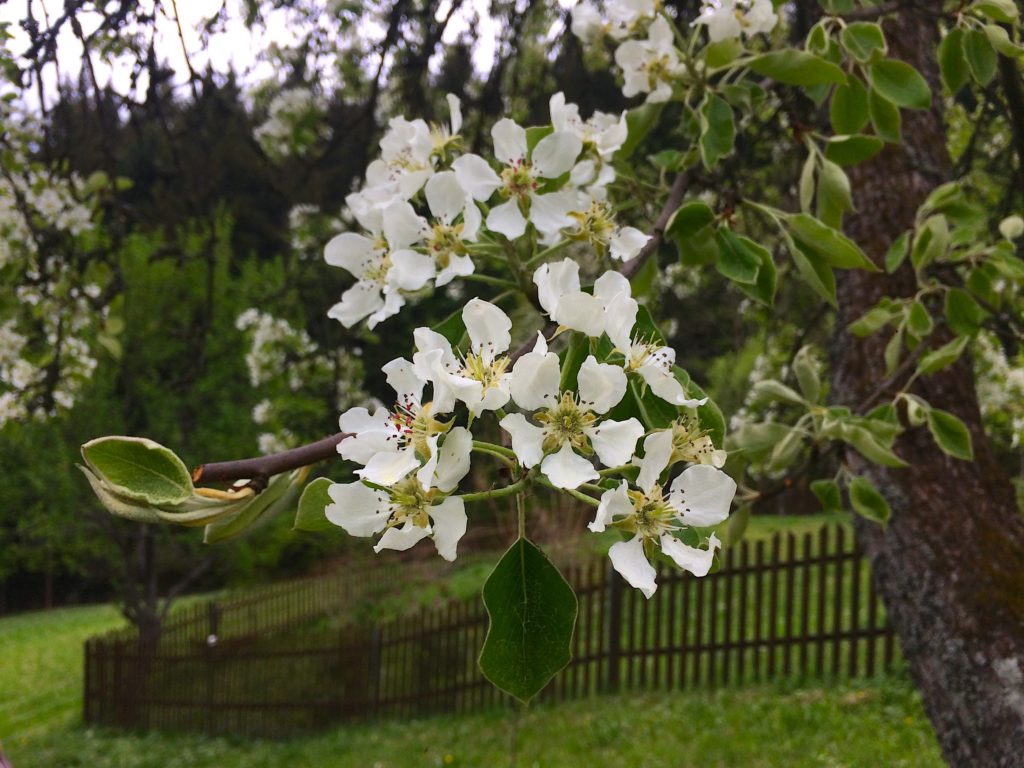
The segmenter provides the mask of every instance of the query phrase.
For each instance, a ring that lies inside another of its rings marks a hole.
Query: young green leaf
[[[818,499],[822,507],[822,511],[827,513],[840,511],[842,508],[842,503],[840,489],[837,483],[833,480],[818,480],[810,482],[810,489]]]
[[[836,134],[857,134],[868,124],[870,117],[868,108],[867,91],[858,77],[850,77],[846,84],[837,86],[833,93],[830,105],[830,118],[833,129]]]
[[[720,252],[720,256],[716,266],[719,272],[730,279],[742,284],[752,284],[756,283],[761,261],[757,254],[752,251],[727,227],[723,227],[718,230],[716,237]]]
[[[987,36],[984,32],[975,29],[971,29],[964,32],[963,43],[963,50],[971,72],[975,80],[982,86],[986,86],[991,82],[995,75],[998,63],[998,57]]]
[[[945,304],[945,314],[948,325],[953,332],[962,335],[973,336],[980,328],[986,314],[971,295],[962,289],[951,289],[946,293]]]
[[[849,487],[849,494],[851,505],[856,513],[867,519],[884,525],[891,517],[891,509],[888,503],[870,480],[863,476],[855,476],[852,480]]]
[[[946,411],[933,408],[928,413],[928,427],[937,445],[947,454],[966,461],[973,461],[973,450],[971,436],[965,424],[957,417]]]
[[[166,447],[146,438],[113,436],[94,439],[82,445],[81,452],[89,468],[117,494],[136,501],[143,501],[154,505],[182,503],[193,495],[193,487],[190,474],[181,459]]]
[[[571,660],[570,646],[577,615],[577,600],[570,585],[540,550],[528,540],[520,538],[505,553],[484,584],[483,599],[490,623],[479,659],[479,666],[485,677],[497,687],[525,703],[541,691],[548,681]]]
[[[887,251],[884,260],[886,272],[891,273],[895,272],[905,259],[909,252],[909,248],[911,232],[907,230],[897,238],[891,245]]]
[[[333,483],[327,478],[321,477],[315,479],[305,487],[299,500],[296,516],[293,526],[293,530],[316,532],[334,529],[336,527],[325,517],[325,508],[333,502],[327,491]]]
[[[857,268],[872,271],[880,271],[855,243],[837,230],[806,214],[801,213],[788,216],[785,222],[792,236],[803,245],[833,267],[845,269]]]
[[[964,31],[958,27],[953,27],[944,37],[938,48],[938,57],[942,81],[951,94],[955,94],[970,80],[971,72],[964,51]]]
[[[810,86],[829,83],[845,83],[847,78],[841,68],[823,58],[807,52],[793,49],[786,49],[762,54],[751,60],[748,65],[754,72],[773,79],[782,84],[802,86]]]
[[[732,152],[735,133],[735,123],[732,109],[726,101],[715,95],[708,95],[701,105],[699,111],[701,132],[699,145],[702,162],[707,169],[713,168],[719,160]]]
[[[918,362],[917,371],[921,375],[934,373],[947,367],[959,359],[969,340],[969,336],[959,336],[929,353],[922,356]]]
[[[893,59],[888,59],[871,64],[868,69],[868,77],[873,90],[897,106],[912,109],[927,109],[931,102],[931,93],[926,80],[915,68],[905,62]]]
[[[868,93],[869,112],[871,117],[871,121],[877,136],[885,141],[898,144],[902,139],[901,132],[901,117],[898,107],[871,87]]]
[[[882,29],[878,24],[867,22],[852,22],[845,27],[841,34],[841,40],[844,48],[859,62],[866,63],[885,55],[887,51],[887,46]]]
[[[884,148],[885,142],[875,136],[859,135],[837,136],[831,138],[825,148],[825,157],[839,165],[844,167],[858,164],[874,156]]]

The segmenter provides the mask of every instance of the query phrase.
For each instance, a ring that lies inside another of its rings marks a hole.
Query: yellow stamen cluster
[[[427,251],[442,269],[448,267],[452,255],[465,255],[467,250],[462,240],[463,223],[449,224],[439,222],[433,226],[430,236],[427,241]]]
[[[538,413],[535,417],[545,428],[545,436],[542,446],[545,453],[555,452],[567,443],[577,452],[583,455],[589,455],[593,452],[588,439],[583,430],[597,422],[597,416],[577,403],[573,393],[567,391],[555,406]]]
[[[505,355],[488,362],[481,357],[471,353],[466,356],[463,365],[463,372],[466,377],[481,382],[483,386],[482,391],[486,392],[490,388],[497,387],[509,364],[509,360]]]
[[[501,192],[507,198],[515,197],[524,200],[537,189],[538,184],[533,175],[530,165],[523,160],[516,160],[501,171],[502,188]]]
[[[678,462],[709,464],[713,463],[713,456],[716,450],[707,430],[700,430],[697,424],[693,422],[688,423],[681,421],[676,421],[672,427],[672,451],[669,462],[671,464]]]
[[[573,212],[569,214],[577,223],[577,230],[569,236],[573,239],[588,242],[602,252],[608,246],[615,229],[615,222],[610,206],[606,203],[602,203],[595,200],[586,211]]]
[[[633,533],[637,533],[645,540],[655,540],[665,533],[678,528],[675,510],[664,500],[661,487],[656,485],[651,492],[647,493],[637,490],[628,491],[629,497],[634,506],[634,514],[618,522],[616,526]]]
[[[428,527],[430,522],[428,511],[437,492],[436,488],[424,489],[414,476],[408,476],[393,487],[391,492],[393,507],[392,515],[388,523],[389,528],[402,525],[406,522],[411,522],[422,529]]]

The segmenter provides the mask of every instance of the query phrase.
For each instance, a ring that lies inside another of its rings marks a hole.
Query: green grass
[[[509,765],[513,732],[517,730],[518,766],[543,768],[681,766],[723,767],[810,766],[942,766],[939,751],[915,693],[906,682],[890,679],[818,689],[759,688],[708,693],[625,695],[530,708],[522,715],[500,710],[461,718],[441,718],[338,729],[320,737],[284,742],[179,736],[166,734],[128,735],[66,727],[25,743],[11,743],[9,756],[16,767],[161,768],[301,768],[308,766],[395,768],[406,766],[470,766],[484,768]]]
[[[92,635],[122,626],[125,622],[113,606],[89,606],[30,613],[0,620],[0,739],[9,748],[20,741],[78,722],[81,716],[83,641]]]

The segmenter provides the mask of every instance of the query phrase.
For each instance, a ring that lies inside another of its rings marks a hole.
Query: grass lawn
[[[138,735],[85,729],[80,725],[81,641],[89,635],[118,626],[121,621],[114,608],[105,606],[57,610],[0,620],[0,739],[15,768],[265,768],[311,766],[384,768],[443,765],[485,767],[510,765],[512,734],[518,730],[518,767],[559,767],[772,766],[942,766],[938,748],[917,697],[908,682],[893,678],[826,686],[797,687],[792,684],[720,691],[616,696],[531,708],[521,715],[499,711],[464,717],[346,727],[324,735],[286,742],[250,741],[165,734]]]

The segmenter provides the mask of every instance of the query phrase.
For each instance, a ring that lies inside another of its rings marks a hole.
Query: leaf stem
[[[528,484],[525,478],[510,485],[501,488],[493,489],[487,491],[463,494],[459,497],[465,502],[470,503],[482,501],[487,501],[520,493]]]

